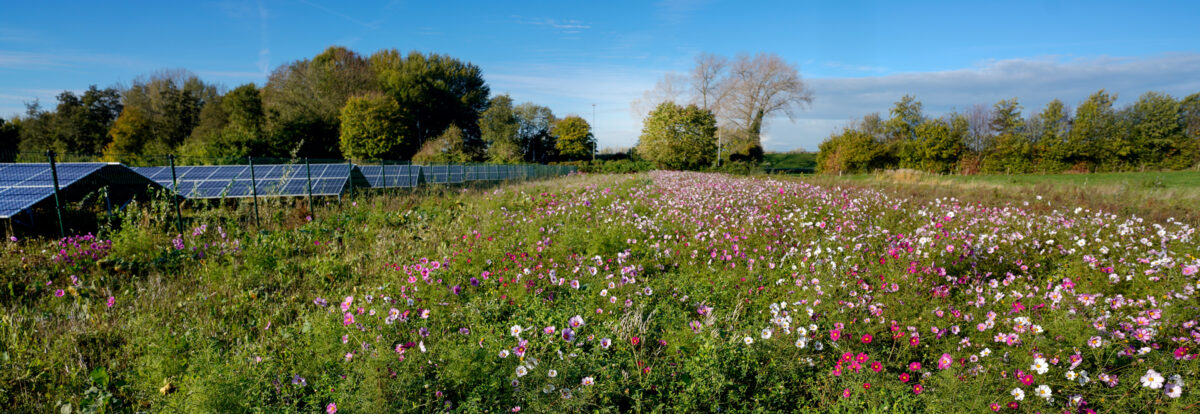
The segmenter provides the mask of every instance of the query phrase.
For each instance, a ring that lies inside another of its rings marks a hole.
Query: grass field
[[[318,208],[316,221],[296,220],[294,229],[259,231],[235,211],[198,211],[188,233],[171,234],[162,202],[126,209],[119,229],[61,240],[12,240],[0,243],[0,406],[11,412],[686,412],[1195,412],[1200,404],[1199,328],[1200,244],[1192,222],[1142,219],[1096,209],[1110,205],[1141,211],[1148,200],[1183,209],[1158,191],[1194,197],[1190,172],[1147,187],[1112,176],[1078,191],[1068,178],[1022,183],[913,175],[845,177],[743,177],[715,174],[657,172],[631,175],[584,175],[484,189],[437,188],[403,195],[366,195]],[[1068,199],[1122,187],[1110,202]]]
[[[1035,203],[1037,209],[1086,207],[1126,215],[1133,215],[1158,221],[1176,219],[1195,224],[1200,222],[1200,171],[1179,171],[1132,173],[993,175],[937,175],[904,170],[880,173],[839,176],[808,176],[806,181],[830,185],[851,185],[885,189],[907,197],[926,199],[933,197],[955,197],[996,205],[1021,204],[1041,196],[1048,203]]]
[[[764,153],[763,167],[775,169],[800,169],[815,170],[816,166],[816,153]]]

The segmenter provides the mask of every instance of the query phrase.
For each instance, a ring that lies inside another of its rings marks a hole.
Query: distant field
[[[816,166],[816,153],[766,153],[764,157],[763,167],[773,169],[806,169],[815,170]]]
[[[1076,205],[1159,220],[1174,218],[1194,223],[1200,222],[1200,171],[1145,172],[1078,174],[982,175],[937,175],[908,171],[895,171],[883,173],[836,176],[812,176],[805,179],[824,184],[850,184],[892,189],[907,196],[920,198],[952,196],[979,202],[1026,202],[1040,195],[1048,203],[1041,207],[1057,208],[1067,205]]]

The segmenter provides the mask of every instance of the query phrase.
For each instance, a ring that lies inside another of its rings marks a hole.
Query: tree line
[[[991,106],[975,105],[966,111],[931,117],[923,114],[921,102],[907,95],[893,105],[886,120],[874,112],[833,134],[820,145],[817,159],[819,171],[827,173],[855,173],[883,169],[906,168],[938,173],[1023,173],[1086,172],[1187,169],[1200,165],[1200,92],[1180,99],[1159,92],[1146,92],[1136,102],[1120,107],[1114,106],[1117,95],[1101,90],[1092,94],[1073,110],[1056,98],[1028,117],[1022,115],[1024,108],[1016,98],[1002,100]]]
[[[79,94],[67,90],[58,95],[55,108],[43,108],[39,102],[26,103],[26,114],[0,123],[0,153],[56,151],[77,154],[97,154],[110,161],[149,163],[171,153],[201,164],[251,156],[410,160],[417,162],[455,162],[540,163],[590,158],[596,144],[589,122],[574,114],[559,119],[549,108],[528,102],[516,104],[509,95],[492,96],[478,66],[443,54],[411,52],[405,55],[392,48],[364,56],[346,48],[333,46],[313,57],[277,66],[262,87],[249,83],[230,89],[204,81],[187,70],[165,70],[135,79],[130,86],[92,87]]]

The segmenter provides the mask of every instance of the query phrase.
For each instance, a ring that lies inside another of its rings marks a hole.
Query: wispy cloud
[[[300,2],[307,5],[327,13],[368,29],[374,30],[379,28],[379,22],[366,22],[321,5],[309,0],[297,0]]]
[[[562,34],[578,34],[584,31],[593,28],[591,24],[582,21],[570,19],[536,18],[513,15],[513,19],[518,24],[544,27],[555,30]]]
[[[662,0],[654,4],[660,17],[665,21],[672,24],[679,24],[684,22],[697,12],[712,2],[711,0]]]
[[[263,75],[268,74],[270,69],[270,52],[268,39],[268,26],[267,24],[269,15],[261,0],[257,2],[257,7],[259,21],[260,41],[260,48],[258,56],[257,67]]]
[[[98,65],[113,67],[138,68],[144,66],[142,61],[120,56],[86,53],[63,52],[59,53],[46,53],[0,50],[0,68],[32,70],[51,69],[57,68],[61,69],[80,68]]]

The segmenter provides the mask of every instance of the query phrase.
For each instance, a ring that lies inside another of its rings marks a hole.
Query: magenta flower
[[[913,362],[909,364],[908,369],[913,372],[918,371],[922,368],[922,364],[918,362]]]
[[[336,403],[331,402],[326,406],[325,410],[326,414],[333,414],[337,412],[337,408]]]
[[[938,369],[943,370],[949,368],[953,362],[952,357],[948,354],[944,353],[938,360]]]

